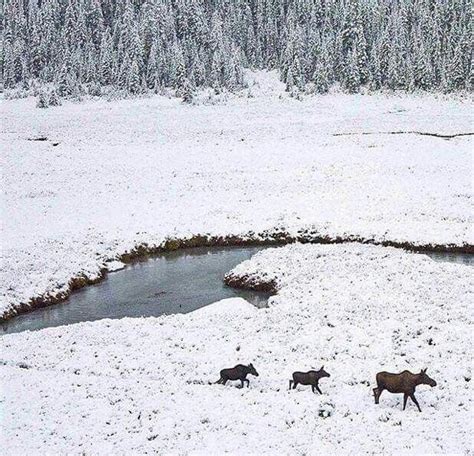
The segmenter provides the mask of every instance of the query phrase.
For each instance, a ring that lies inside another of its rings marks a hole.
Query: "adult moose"
[[[295,389],[298,384],[307,385],[311,385],[313,394],[316,391],[318,391],[320,395],[322,392],[319,387],[319,379],[326,377],[330,377],[330,374],[324,370],[324,366],[322,366],[319,371],[313,370],[306,372],[295,372],[292,374],[293,380],[289,380],[289,389]]]
[[[426,368],[421,370],[419,374],[414,374],[406,370],[398,374],[396,374],[385,372],[379,372],[376,376],[377,387],[373,389],[374,396],[376,404],[379,404],[379,399],[382,392],[386,390],[392,393],[403,393],[404,397],[403,410],[405,410],[408,398],[410,397],[421,413],[421,409],[417,400],[414,395],[416,386],[423,384],[433,387],[437,385],[436,381],[429,377],[426,373]]]
[[[240,388],[243,388],[245,382],[247,383],[247,387],[249,387],[249,380],[246,378],[248,374],[250,374],[258,377],[259,375],[251,362],[248,366],[240,364],[228,369],[224,369],[220,371],[220,379],[214,383],[219,384],[226,384],[228,380],[233,380],[231,381],[240,380],[241,384]]]

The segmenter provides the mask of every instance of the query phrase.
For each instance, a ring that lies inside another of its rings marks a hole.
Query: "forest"
[[[76,97],[84,94],[99,95],[113,91],[129,94],[158,93],[164,88],[170,88],[186,101],[191,99],[196,89],[206,87],[234,92],[245,86],[244,69],[278,69],[289,93],[325,93],[335,84],[347,93],[385,89],[410,91],[419,90],[446,92],[472,90],[474,82],[470,25],[472,4],[469,0],[215,0],[7,0],[2,13],[3,42],[0,59],[4,89],[18,89],[27,93],[31,88],[46,85],[54,88],[55,97]]]

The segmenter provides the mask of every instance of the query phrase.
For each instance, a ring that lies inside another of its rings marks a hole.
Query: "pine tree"
[[[140,76],[143,72],[144,62],[144,54],[143,43],[137,25],[132,28],[131,36],[129,54],[131,59],[136,61]]]
[[[102,37],[100,47],[100,62],[99,66],[100,76],[100,80],[103,85],[108,85],[112,82],[113,76],[112,46],[111,42],[111,38],[109,34],[104,34]]]
[[[220,52],[216,51],[213,56],[212,61],[210,76],[210,82],[212,87],[217,90],[222,86],[222,64]]]
[[[370,78],[369,63],[369,59],[367,53],[367,48],[368,48],[364,33],[361,26],[357,33],[355,41],[355,56],[356,54],[357,67],[359,71],[360,84],[364,85],[368,82]]]
[[[210,40],[209,38],[210,44],[210,49],[212,54],[214,54],[220,50],[223,46],[223,41],[222,22],[219,14],[216,10],[213,15],[211,19]]]
[[[79,4],[78,9],[79,9],[78,14],[75,30],[76,35],[74,40],[77,46],[82,48],[92,41],[88,29],[87,31],[86,19],[82,4]]]
[[[94,45],[97,47],[101,44],[102,38],[104,31],[105,26],[103,17],[102,10],[99,0],[88,0],[86,4],[86,23],[87,27],[91,32],[91,37]]]
[[[238,85],[237,81],[237,77],[235,69],[235,65],[233,57],[231,58],[227,58],[224,64],[224,77],[223,84],[228,90],[232,91],[236,89]]]
[[[120,30],[120,37],[122,44],[124,48],[127,52],[131,49],[134,18],[133,6],[132,5],[131,0],[124,0],[123,13],[121,20],[121,27],[117,30]]]
[[[73,94],[74,82],[71,76],[71,66],[66,58],[66,61],[61,68],[57,84],[57,88],[58,92],[61,97],[66,97]]]
[[[174,50],[173,65],[174,63],[173,80],[173,85],[176,90],[177,95],[181,96],[184,84],[186,77],[186,69],[183,52],[180,46],[176,45]]]
[[[148,88],[153,89],[158,80],[159,83],[159,71],[157,53],[157,44],[154,42],[151,47],[147,64],[146,71],[146,82]]]
[[[77,26],[76,28],[77,20],[76,15],[75,4],[73,0],[68,0],[66,7],[65,16],[64,37],[70,48],[76,44],[77,34]]]
[[[240,88],[244,86],[244,73],[240,50],[235,50],[233,54],[233,63],[235,71],[235,75],[236,79],[237,87]]]
[[[116,83],[117,87],[124,90],[128,89],[129,85],[129,78],[131,67],[131,63],[128,54],[126,54],[124,59],[123,60],[117,75],[116,79]],[[138,67],[137,69],[137,74],[138,72]]]
[[[191,104],[194,98],[194,93],[195,89],[190,79],[186,78],[185,79],[183,83],[182,94],[183,103]]]
[[[136,59],[134,58],[132,61],[128,78],[128,87],[127,85],[128,91],[132,94],[136,94],[140,93],[141,89],[140,81],[138,64]]]
[[[88,94],[91,96],[100,97],[102,94],[102,89],[100,84],[96,82],[93,82],[89,87],[89,89]]]
[[[344,88],[350,93],[355,93],[359,91],[361,82],[360,73],[357,61],[357,54],[354,50],[349,56],[346,65],[344,81]]]
[[[382,72],[380,59],[377,45],[372,48],[370,59],[369,86],[370,90],[379,90],[382,86]]]
[[[49,106],[59,106],[62,104],[60,99],[56,91],[56,90],[53,89],[50,94],[49,97]]]
[[[446,73],[446,83],[448,91],[453,91],[461,89],[465,87],[466,83],[466,76],[464,71],[461,48],[459,43],[455,48],[448,62]]]
[[[403,54],[400,42],[398,36],[395,36],[390,45],[388,59],[388,64],[386,78],[386,83],[389,88],[394,90],[401,89],[405,89],[408,87],[407,74],[405,66],[406,56]]]
[[[305,84],[305,79],[303,70],[300,61],[298,54],[295,54],[291,65],[291,69],[292,75],[294,79],[294,85],[300,90],[302,90]]]
[[[328,92],[330,85],[328,70],[328,58],[327,54],[324,50],[318,58],[316,64],[314,72],[312,77],[312,81],[314,85],[316,93],[323,94]]]
[[[205,85],[206,81],[206,70],[203,57],[198,56],[200,55],[196,52],[193,59],[193,64],[192,68],[193,68],[194,79],[197,86],[201,86]]]
[[[288,69],[286,77],[286,90],[287,92],[291,92],[293,89],[295,85],[295,83],[293,75],[292,67],[290,66]]]
[[[39,74],[42,67],[43,61],[42,56],[39,36],[37,34],[35,27],[33,26],[32,36],[31,40],[30,57],[30,63],[31,73],[33,77],[37,77]]]
[[[418,47],[416,50],[414,65],[414,86],[421,89],[426,90],[432,88],[433,84],[433,72],[432,67],[427,55],[423,41],[420,38],[418,41]]]
[[[15,77],[15,72],[14,57],[13,48],[11,44],[7,43],[5,47],[4,55],[3,72],[3,81],[5,89],[13,88],[16,82]]]
[[[38,108],[48,108],[49,106],[48,99],[46,94],[44,91],[40,91],[40,92],[38,95],[36,106]]]

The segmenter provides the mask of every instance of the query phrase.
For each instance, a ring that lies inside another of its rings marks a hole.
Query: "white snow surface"
[[[229,299],[188,314],[141,319],[104,320],[0,337],[2,400],[3,454],[225,454],[448,454],[467,454],[471,451],[472,409],[471,333],[472,271],[468,266],[436,262],[423,255],[406,253],[397,249],[357,244],[325,245],[294,245],[262,251],[233,270],[234,275],[260,280],[275,280],[280,290],[266,309],[257,309],[242,299]],[[419,386],[416,393],[422,409],[420,414],[411,402],[403,413],[400,395],[382,394],[380,404],[375,406],[372,394],[377,371],[418,371],[426,366],[437,387]],[[209,384],[219,379],[219,370],[240,363],[253,363],[261,376],[250,378],[250,388]],[[308,386],[288,391],[288,382],[293,371],[323,366],[332,376],[319,382],[324,395],[314,395]]]
[[[116,269],[118,256],[142,243],[159,246],[167,237],[184,238],[194,235],[226,236],[281,229],[295,235],[300,229],[309,229],[322,236],[357,236],[364,239],[387,240],[417,244],[472,244],[471,216],[472,138],[459,137],[449,140],[412,134],[332,136],[339,133],[417,131],[447,134],[468,132],[472,129],[471,101],[431,96],[347,95],[337,93],[296,101],[285,96],[274,72],[253,74],[252,98],[230,97],[224,105],[186,106],[178,100],[159,97],[111,102],[90,100],[77,104],[67,102],[56,108],[36,109],[34,99],[2,101],[0,143],[2,162],[2,243],[0,315],[35,297],[67,290],[70,278],[81,275],[96,278],[102,268]],[[49,138],[43,142],[28,140],[42,136]]]

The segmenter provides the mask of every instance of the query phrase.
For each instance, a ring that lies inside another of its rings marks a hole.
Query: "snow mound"
[[[194,317],[199,317],[201,318],[217,316],[224,316],[229,318],[237,316],[241,317],[246,316],[253,316],[257,312],[257,308],[243,298],[227,298],[198,309],[194,311]]]
[[[113,272],[118,271],[125,268],[126,265],[123,262],[115,260],[113,260],[106,263],[107,271],[109,272]]]

